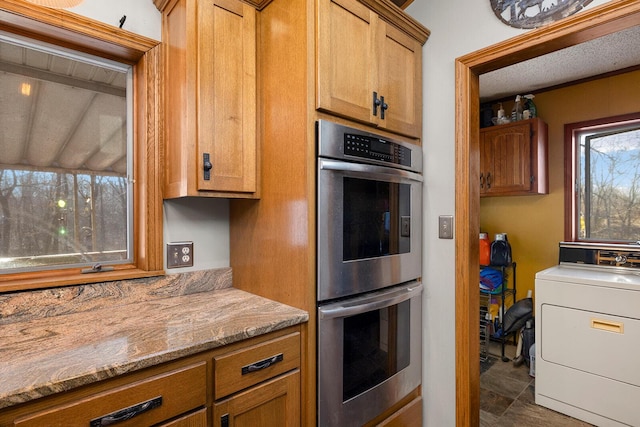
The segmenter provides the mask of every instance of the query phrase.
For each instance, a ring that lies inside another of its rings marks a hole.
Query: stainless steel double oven
[[[388,409],[421,384],[422,246],[422,152],[420,147],[401,140],[387,138],[325,120],[318,120],[317,125],[318,156],[317,161],[317,224],[318,262],[317,269],[318,331],[318,426],[360,426]]]

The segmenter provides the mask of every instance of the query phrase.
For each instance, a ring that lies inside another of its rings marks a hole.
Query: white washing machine
[[[535,383],[535,400],[537,404],[599,426],[640,426],[640,245],[600,245],[560,243],[560,264],[537,273],[535,284],[535,331],[536,336]]]

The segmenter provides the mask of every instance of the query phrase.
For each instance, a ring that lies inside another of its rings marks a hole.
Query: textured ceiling
[[[637,26],[568,48],[563,49],[549,54],[481,75],[480,80],[480,98],[482,102],[500,99],[517,94],[535,93],[537,90],[606,73],[640,65],[640,26]]]

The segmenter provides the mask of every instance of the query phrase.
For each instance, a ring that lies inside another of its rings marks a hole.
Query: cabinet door
[[[317,108],[335,114],[410,136],[420,137],[422,120],[422,46],[420,42],[385,22],[375,12],[356,0],[319,0],[317,84]],[[375,99],[384,103],[375,106]]]
[[[422,124],[422,46],[418,41],[392,26],[380,22],[381,27],[379,44],[380,52],[378,57],[379,81],[379,92],[383,96],[388,107],[385,111],[384,119],[378,121],[379,126],[394,132],[410,136],[420,137]]]
[[[300,426],[300,370],[294,370],[287,374],[241,392],[228,399],[214,404],[213,411],[213,427],[231,426],[238,427],[272,426],[287,427]]]
[[[208,0],[198,2],[198,71],[197,78],[199,91],[192,95],[197,98],[197,154],[197,188],[201,191],[256,192],[256,140],[256,9],[237,0]],[[211,167],[206,177],[204,159],[207,154]],[[176,111],[171,114],[181,114]]]
[[[529,193],[532,187],[533,178],[531,163],[531,126],[530,122],[510,124],[483,129],[480,140],[481,148],[481,195],[496,195],[508,193]]]
[[[318,54],[317,61],[317,108],[366,123],[377,123],[377,117],[372,116],[373,96],[373,87],[377,86],[378,74],[375,56],[376,32],[378,16],[364,5],[354,0],[320,0],[318,4],[319,16],[317,43]]]

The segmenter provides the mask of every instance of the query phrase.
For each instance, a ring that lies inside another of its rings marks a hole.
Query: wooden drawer
[[[67,404],[62,404],[15,419],[14,425],[18,427],[49,427],[94,426],[107,425],[107,420],[100,424],[99,418],[107,416],[124,419],[116,424],[121,427],[152,425],[166,420],[206,404],[206,362],[202,361],[186,367],[158,374],[142,380],[89,396]],[[127,419],[122,410],[136,406],[139,414]],[[146,402],[151,402],[154,398],[154,403],[143,407]],[[160,402],[155,398],[162,398]]]
[[[207,408],[203,408],[192,413],[187,414],[171,421],[157,426],[156,427],[207,427]]]
[[[214,399],[220,399],[238,391],[254,385],[300,366],[300,333],[296,332],[267,341],[214,357]]]
[[[408,426],[418,427],[422,426],[422,397],[418,396],[387,419],[377,425],[377,427],[410,427]]]

